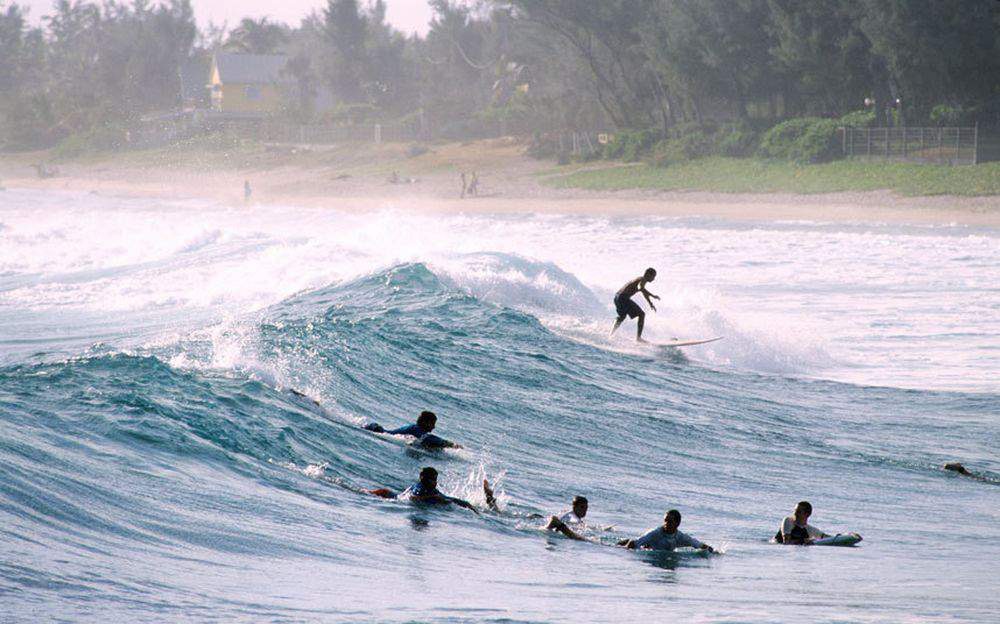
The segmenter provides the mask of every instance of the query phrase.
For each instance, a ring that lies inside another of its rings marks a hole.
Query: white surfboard
[[[825,538],[818,539],[813,542],[813,545],[822,546],[839,546],[846,547],[853,546],[862,540],[862,537],[856,533],[850,533],[848,534],[840,534]]]
[[[710,343],[723,339],[723,337],[715,337],[715,338],[696,340],[678,340],[666,342],[648,343],[654,346],[661,347],[679,347],[699,345]]]

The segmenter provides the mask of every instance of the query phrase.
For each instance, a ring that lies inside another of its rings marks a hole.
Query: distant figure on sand
[[[618,291],[614,299],[615,308],[618,315],[610,334],[614,334],[626,317],[633,318],[638,318],[637,335],[637,341],[644,342],[642,335],[644,325],[645,313],[641,308],[632,298],[636,294],[641,292],[652,310],[657,311],[651,300],[661,298],[649,292],[646,288],[646,284],[655,280],[657,274],[654,268],[647,268],[643,275],[629,282]]]
[[[245,180],[244,185],[244,198],[245,202],[249,202],[250,198],[251,198],[252,192],[251,186],[249,180]]]
[[[472,172],[470,180],[468,186],[468,194],[472,196],[478,196],[478,187],[479,181],[477,172]]]
[[[467,191],[467,177],[465,171],[460,174],[462,188],[461,189],[461,194],[460,198],[463,199],[466,197]]]

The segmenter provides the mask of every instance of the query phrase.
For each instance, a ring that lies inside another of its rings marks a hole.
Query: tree
[[[329,0],[323,14],[324,18],[323,31],[329,54],[324,70],[327,80],[335,95],[344,102],[353,103],[363,102],[365,96],[363,87],[364,77],[367,73],[368,61],[365,46],[367,31],[366,21],[359,8],[357,0]]]
[[[272,22],[265,16],[256,20],[251,18],[243,18],[238,26],[230,34],[224,46],[226,50],[235,52],[253,54],[272,54],[278,52],[280,47],[287,42],[289,37],[286,26]]]

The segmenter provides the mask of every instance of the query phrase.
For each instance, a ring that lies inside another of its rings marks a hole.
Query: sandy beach
[[[524,145],[515,140],[500,140],[433,146],[428,153],[409,158],[404,145],[319,147],[311,146],[269,146],[252,152],[218,153],[155,151],[57,163],[58,175],[43,180],[30,165],[45,158],[45,154],[24,154],[0,158],[0,183],[7,188],[51,189],[121,196],[200,198],[244,206],[243,183],[250,181],[253,191],[249,206],[258,203],[324,207],[346,210],[376,210],[389,207],[426,211],[500,213],[522,212],[612,215],[704,216],[744,220],[950,224],[1000,228],[1000,197],[904,197],[889,191],[799,195],[775,193],[745,194],[635,190],[608,192],[553,188],[544,184],[545,177],[561,173],[552,163],[523,156]],[[462,172],[477,172],[481,181],[479,196],[460,198]]]

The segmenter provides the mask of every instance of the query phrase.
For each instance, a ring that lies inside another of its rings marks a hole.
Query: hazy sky
[[[264,16],[293,25],[298,25],[300,19],[312,10],[326,5],[325,0],[191,0],[200,27],[210,20],[219,23],[226,21],[232,26],[244,16],[259,17]],[[388,8],[388,21],[401,30],[408,33],[415,32],[425,33],[432,14],[426,0],[386,0]],[[16,0],[19,4],[29,6],[31,22],[37,22],[44,15],[49,13],[54,0]],[[361,0],[362,5],[366,4],[366,0]]]

